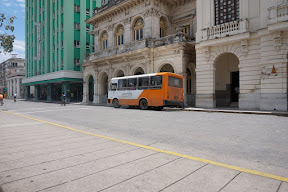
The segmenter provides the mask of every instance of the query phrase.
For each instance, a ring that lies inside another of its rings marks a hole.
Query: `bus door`
[[[178,101],[182,100],[183,96],[183,83],[181,78],[174,77],[172,76],[168,76],[168,87],[167,100],[173,101],[174,100],[178,100]]]

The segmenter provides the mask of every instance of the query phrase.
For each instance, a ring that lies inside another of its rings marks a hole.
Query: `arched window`
[[[102,33],[100,41],[101,43],[101,50],[103,50],[107,49],[108,45],[108,34],[106,31]]]
[[[143,38],[144,22],[142,18],[138,18],[135,23],[133,27],[133,40],[139,40],[143,39]]]
[[[164,64],[160,70],[160,72],[169,72],[174,73],[174,69],[172,65],[168,64],[165,64],[165,66]]]
[[[166,25],[166,21],[164,17],[161,17],[160,20],[160,37],[164,37],[168,34],[166,34],[166,30],[167,26]]]
[[[122,45],[124,42],[124,28],[121,24],[116,30],[115,35],[115,45],[120,46],[118,45]]]

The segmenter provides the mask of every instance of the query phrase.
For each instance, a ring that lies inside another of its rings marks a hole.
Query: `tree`
[[[0,49],[4,49],[3,50],[3,52],[6,53],[11,53],[13,50],[13,44],[15,37],[12,33],[12,36],[10,33],[14,31],[14,27],[13,25],[14,21],[16,18],[15,16],[7,18],[5,16],[3,13],[0,13],[0,29],[3,29],[4,31],[4,32],[0,34]],[[0,50],[0,51],[1,54],[1,50]],[[5,32],[6,30],[6,34]]]

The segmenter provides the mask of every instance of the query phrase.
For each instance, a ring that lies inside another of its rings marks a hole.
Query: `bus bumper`
[[[163,103],[164,106],[171,107],[182,107],[183,103],[183,101],[168,100],[164,100]]]

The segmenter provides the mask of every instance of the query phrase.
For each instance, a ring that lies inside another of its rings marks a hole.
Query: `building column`
[[[48,84],[47,87],[47,102],[51,102],[52,100],[52,96],[53,84]]]
[[[68,82],[63,82],[62,85],[62,94],[63,92],[66,96],[66,102],[70,102],[70,83]]]
[[[184,107],[187,106],[188,106],[187,95],[187,73],[183,73],[183,95],[184,103]]]
[[[13,94],[13,80],[11,78],[10,83],[10,87],[11,85],[10,92],[10,97],[12,100]]]
[[[9,81],[9,97],[7,98],[12,98],[12,94],[13,90],[12,91],[13,87],[13,83],[11,79]]]
[[[29,100],[30,98],[30,86],[25,86],[24,88],[25,92],[24,90],[25,94],[24,92],[24,98],[25,100]]]
[[[209,63],[205,65],[203,64],[201,68],[202,69],[196,69],[196,80],[197,78],[196,85],[196,107],[213,108],[217,107],[216,106],[215,86],[215,72],[216,70],[214,65],[210,63]],[[204,76],[208,76],[207,77],[206,79],[200,78]]]
[[[131,29],[131,24],[130,19],[126,18],[128,19],[124,20],[124,31],[128,31],[124,33],[124,44],[125,44],[132,41],[131,32],[130,33]]]
[[[34,88],[35,101],[38,101],[39,99],[40,89],[40,85],[35,85]]]
[[[10,81],[7,80],[7,98],[9,98],[9,93],[10,89],[9,85],[10,87]]]
[[[17,96],[18,99],[21,98],[21,94],[20,83],[20,79],[17,79],[17,85],[16,90],[17,94],[16,92]]]
[[[13,82],[13,96],[16,92],[17,95],[17,79],[14,79]]]
[[[99,104],[100,102],[99,96],[99,92],[98,77],[98,73],[96,76],[97,78],[94,79],[94,94],[93,103]]]
[[[8,98],[11,98],[11,94],[12,84],[11,80],[8,80],[9,84],[8,91]]]
[[[83,97],[82,102],[84,103],[88,103],[88,96],[87,96],[89,93],[89,91],[87,91],[89,86],[87,86],[87,83],[84,79],[83,84]]]

